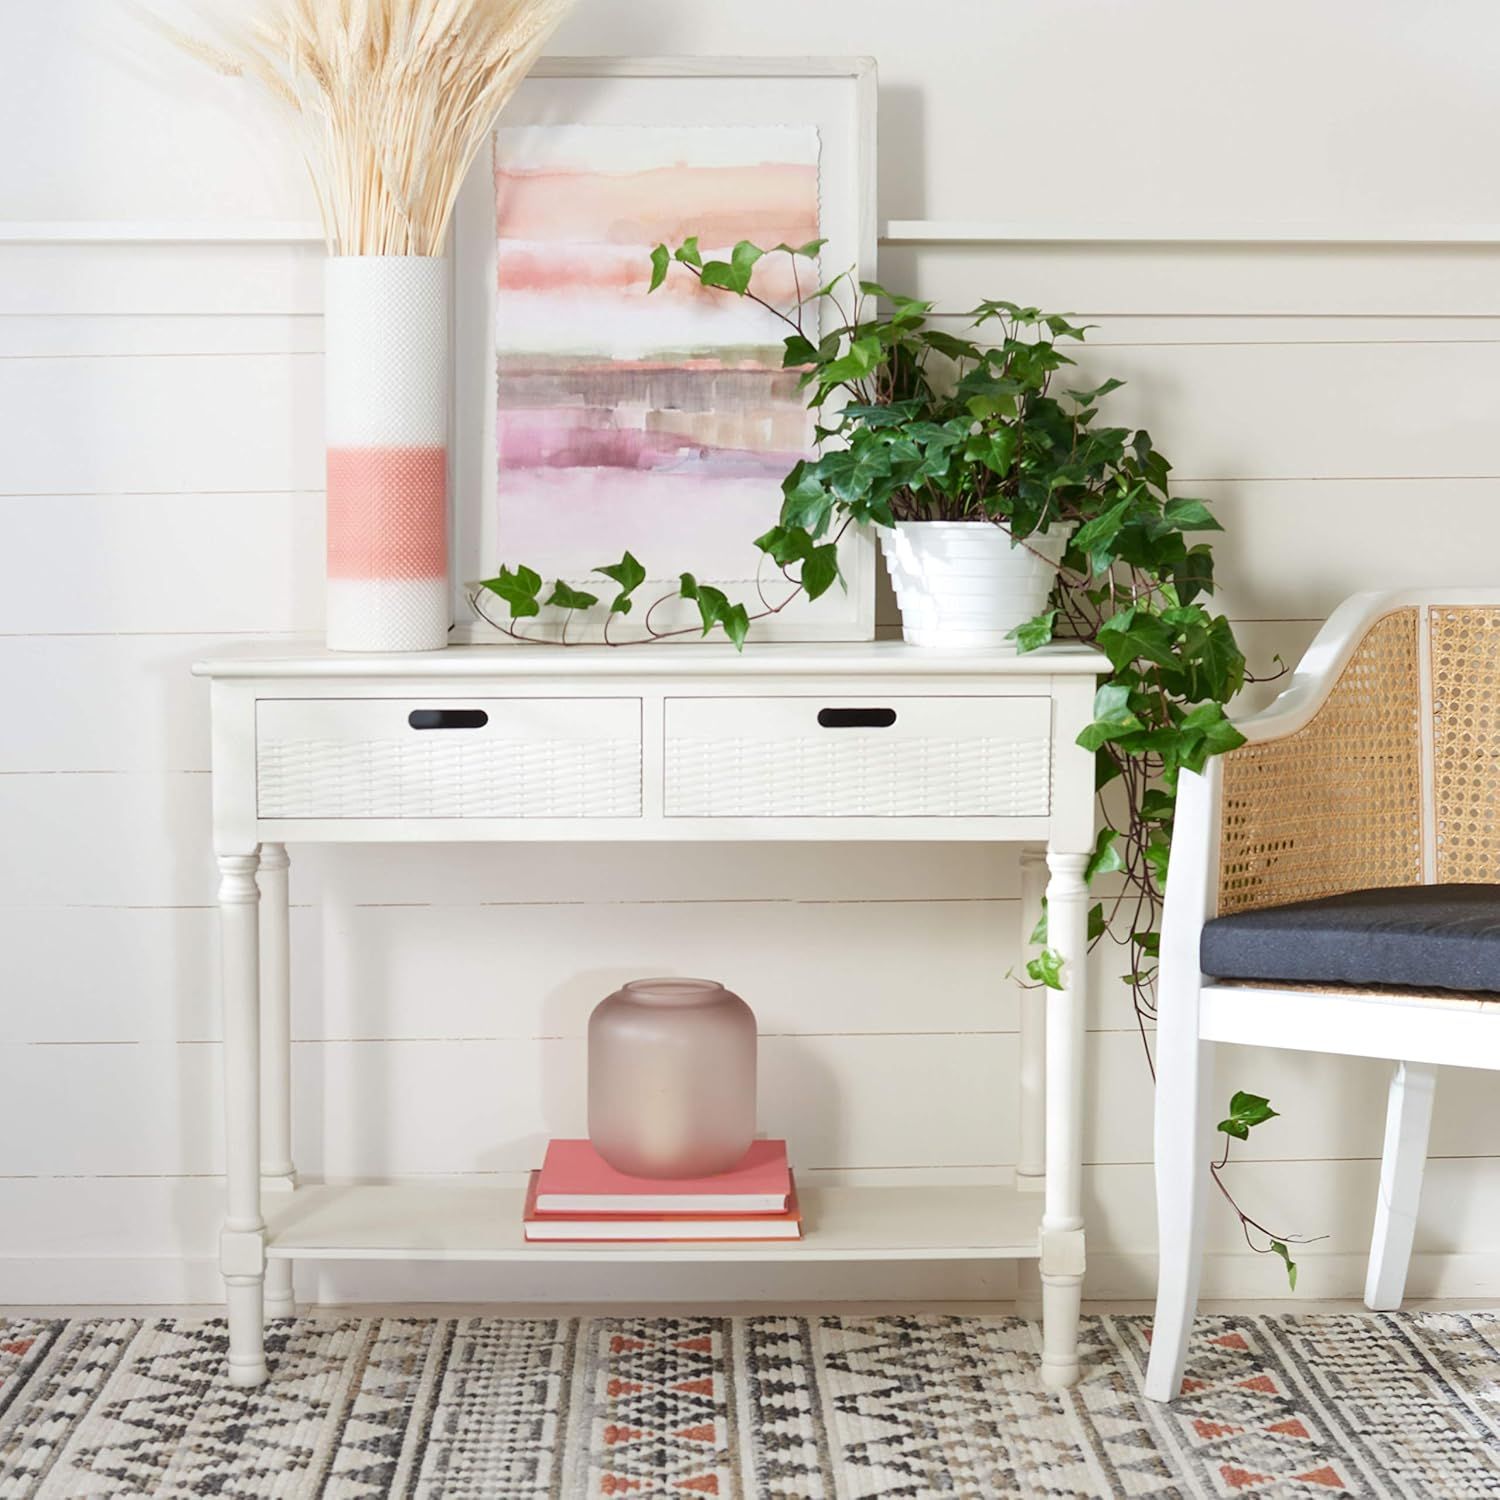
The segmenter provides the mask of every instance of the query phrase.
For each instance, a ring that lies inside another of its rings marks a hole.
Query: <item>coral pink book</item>
[[[695,1179],[650,1179],[629,1176],[610,1167],[586,1140],[554,1140],[549,1143],[538,1181],[535,1211],[541,1214],[780,1214],[786,1210],[792,1188],[785,1140],[756,1140],[738,1165],[723,1173]]]
[[[536,1210],[540,1173],[532,1172],[524,1216],[524,1236],[527,1242],[614,1242],[627,1243],[717,1241],[787,1241],[801,1238],[801,1214],[793,1181],[784,1211],[776,1214],[647,1214],[637,1215],[539,1214]]]

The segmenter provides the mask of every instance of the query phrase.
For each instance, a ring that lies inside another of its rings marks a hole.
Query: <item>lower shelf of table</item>
[[[802,1188],[803,1238],[794,1242],[569,1244],[525,1242],[522,1231],[523,1193],[518,1189],[444,1185],[394,1184],[348,1186],[308,1185],[288,1194],[268,1193],[263,1197],[270,1257],[283,1259],[517,1261],[666,1261],[891,1260],[1036,1258],[1043,1195],[1006,1186]]]

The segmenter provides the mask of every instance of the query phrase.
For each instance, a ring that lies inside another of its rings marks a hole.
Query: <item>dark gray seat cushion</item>
[[[1204,924],[1199,955],[1203,972],[1218,978],[1267,981],[1346,983],[1356,987],[1395,986],[1500,992],[1500,884],[1447,885],[1371,889],[1220,917]]]

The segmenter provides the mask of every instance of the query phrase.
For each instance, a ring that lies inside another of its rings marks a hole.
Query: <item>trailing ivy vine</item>
[[[1095,754],[1102,824],[1085,876],[1105,889],[1088,914],[1089,942],[1114,941],[1127,955],[1126,977],[1148,1063],[1162,910],[1179,775],[1244,742],[1224,709],[1247,680],[1245,659],[1226,617],[1211,610],[1215,557],[1206,536],[1222,529],[1205,501],[1170,493],[1171,466],[1147,432],[1099,421],[1101,405],[1122,381],[1076,389],[1062,380],[1086,331],[1063,316],[1002,300],[985,300],[959,320],[935,321],[934,306],[844,273],[819,286],[815,264],[822,242],[766,250],[742,241],[727,260],[704,260],[696,238],[652,251],[652,292],[674,274],[758,304],[785,326],[783,368],[796,371],[816,419],[817,455],[797,463],[784,479],[780,517],[755,544],[786,586],[783,598],[737,601],[686,573],[645,611],[646,639],[718,627],[739,647],[756,620],[774,615],[802,593],[814,599],[839,582],[838,541],[849,526],[890,527],[899,521],[958,520],[1005,525],[1018,542],[1056,525],[1071,533],[1046,610],[1014,632],[1022,652],[1061,638],[1095,645],[1111,665],[1079,742]],[[1294,1287],[1293,1236],[1271,1232],[1239,1208],[1221,1177],[1231,1144],[1277,1114],[1263,1097],[1239,1091],[1221,1124],[1225,1151],[1212,1170],[1254,1250],[1281,1257]],[[507,632],[548,605],[566,613],[593,609],[600,596],[558,580],[544,599],[541,575],[521,565],[481,584],[508,606]],[[647,570],[629,551],[595,571],[615,587],[607,618],[631,612]],[[778,306],[755,289],[755,268],[768,253],[788,257],[799,294],[791,306]],[[1060,988],[1061,960],[1047,944],[1045,912],[1033,939],[1043,950],[1027,967],[1032,983]],[[676,598],[697,605],[698,625],[655,630],[651,614]]]

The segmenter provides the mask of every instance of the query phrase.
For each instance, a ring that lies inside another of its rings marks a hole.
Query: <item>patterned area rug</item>
[[[1500,1315],[1419,1314],[1201,1318],[1184,1396],[1167,1409],[1140,1398],[1149,1319],[1086,1318],[1088,1374],[1075,1392],[1045,1393],[1037,1382],[1037,1330],[1017,1318],[885,1317],[499,1320],[311,1317],[277,1323],[269,1338],[272,1381],[259,1391],[234,1391],[223,1380],[225,1329],[217,1319],[116,1319],[0,1321],[0,1497],[420,1497],[437,1500],[593,1500],[597,1497],[795,1497],[800,1500],[906,1497],[1441,1497],[1500,1496]]]

